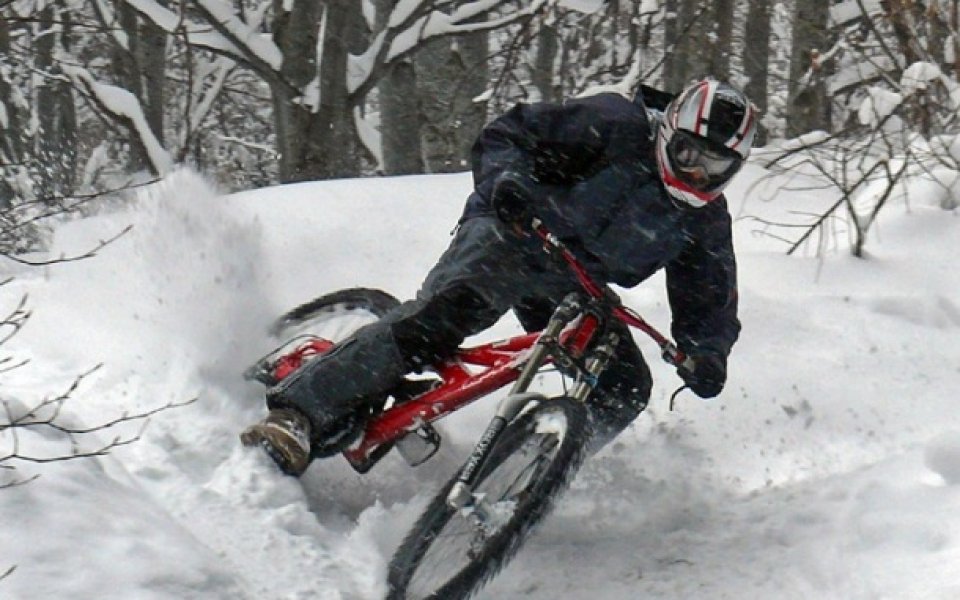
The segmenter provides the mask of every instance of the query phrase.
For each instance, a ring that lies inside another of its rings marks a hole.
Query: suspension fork
[[[614,356],[615,350],[620,338],[615,332],[607,333],[606,339],[593,350],[583,369],[583,376],[569,396],[580,402],[585,402],[589,396],[595,389],[598,383],[598,379]]]
[[[470,504],[473,498],[472,491],[481,470],[506,427],[530,402],[546,399],[542,394],[527,391],[535,376],[547,358],[551,347],[556,344],[563,329],[584,311],[584,305],[577,294],[569,294],[557,308],[547,325],[539,337],[510,392],[498,405],[496,413],[468,458],[456,482],[447,497],[447,503],[451,508],[460,509]]]

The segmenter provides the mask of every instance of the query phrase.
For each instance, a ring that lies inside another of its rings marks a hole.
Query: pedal
[[[396,441],[395,445],[399,453],[410,466],[414,467],[424,463],[437,453],[441,444],[441,437],[434,427],[428,423],[424,423],[417,429],[408,433]]]
[[[394,447],[394,443],[390,442],[377,447],[370,455],[363,459],[357,460],[351,458],[349,454],[344,453],[344,456],[355,471],[360,474],[365,474],[387,454]]]

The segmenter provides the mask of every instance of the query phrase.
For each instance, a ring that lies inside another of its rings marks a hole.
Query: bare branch
[[[0,255],[16,263],[31,266],[40,266],[77,261],[87,259],[96,256],[102,249],[115,241],[133,229],[133,225],[128,225],[121,231],[112,237],[105,240],[100,240],[95,247],[82,254],[70,256],[62,255],[58,258],[48,259],[37,261],[28,260],[10,253],[0,252]]]
[[[6,401],[1,402],[7,422],[0,422],[0,433],[8,433],[10,437],[10,447],[6,454],[0,455],[0,468],[16,470],[10,463],[16,461],[37,464],[69,461],[107,455],[117,448],[128,445],[140,440],[150,418],[164,411],[194,404],[197,398],[179,402],[171,401],[161,406],[131,414],[127,413],[88,427],[71,426],[62,421],[62,411],[65,404],[72,396],[84,378],[100,368],[100,364],[75,379],[65,392],[53,398],[45,399],[20,414],[16,414],[10,402]],[[58,432],[74,441],[74,449],[68,453],[49,456],[43,456],[21,451],[19,432],[35,428]],[[77,442],[84,436],[104,433],[119,425],[140,422],[140,427],[134,435],[118,434],[91,449],[80,450]],[[0,485],[0,489],[28,483],[38,476],[34,475],[27,479],[15,480]]]

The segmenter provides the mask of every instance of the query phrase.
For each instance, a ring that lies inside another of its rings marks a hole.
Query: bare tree
[[[819,253],[833,241],[841,228],[848,234],[850,251],[855,256],[864,258],[866,244],[880,214],[892,199],[900,198],[909,203],[910,180],[921,179],[942,187],[940,207],[951,211],[959,205],[950,189],[960,171],[960,157],[950,147],[950,142],[960,129],[957,118],[960,84],[949,80],[938,69],[930,70],[920,63],[905,70],[895,92],[875,85],[867,90],[871,95],[858,107],[856,124],[834,134],[823,132],[791,140],[784,151],[775,153],[764,164],[771,172],[810,182],[809,174],[814,173],[822,197],[835,197],[834,201],[817,212],[799,216],[793,223],[764,223],[768,230],[800,232],[796,237],[784,237],[789,240],[788,254],[813,244]],[[924,104],[934,129],[950,132],[950,136],[922,138],[910,116],[918,102]],[[950,87],[954,94],[931,95],[929,90]]]
[[[65,413],[64,409],[84,379],[98,369],[99,365],[87,372],[77,376],[64,392],[31,402],[8,398],[0,398],[0,471],[8,474],[0,484],[0,489],[26,483],[37,477],[21,478],[9,475],[22,463],[50,463],[106,455],[116,448],[130,444],[139,439],[141,433],[113,435],[103,442],[102,435],[110,434],[123,424],[144,422],[150,417],[168,409],[186,405],[195,401],[173,402],[156,408],[134,413],[125,413],[92,425],[81,425]],[[21,436],[26,431],[57,432],[71,441],[71,450],[50,455],[39,455],[22,449]],[[20,332],[31,316],[27,306],[27,298],[24,294],[0,319],[0,348]],[[85,252],[39,261],[28,260],[8,251],[0,251],[0,256],[7,260],[31,266],[46,266],[91,258],[130,229],[126,228],[111,238],[100,242]],[[18,360],[11,355],[0,356],[0,375],[27,365],[25,360]],[[16,231],[10,224],[16,224],[21,214],[7,210],[3,212],[2,221],[9,230]],[[0,287],[9,284],[11,279],[0,282]]]
[[[71,34],[70,20],[64,16],[70,11],[59,2],[50,2],[37,6],[30,4],[0,5],[0,103],[2,110],[0,121],[0,204],[8,205],[20,197],[50,203],[57,197],[70,192],[74,183],[78,141],[77,121],[73,96],[54,58],[69,41]]]

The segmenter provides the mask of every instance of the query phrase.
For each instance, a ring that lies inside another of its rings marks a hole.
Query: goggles
[[[667,147],[667,153],[676,176],[697,189],[709,190],[725,183],[738,171],[742,163],[741,157],[728,149],[718,149],[716,144],[705,138],[694,135],[684,130],[676,130]]]

